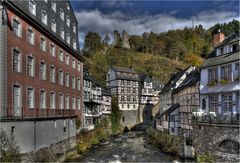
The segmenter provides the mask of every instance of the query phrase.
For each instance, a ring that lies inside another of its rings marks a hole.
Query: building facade
[[[1,3],[0,37],[1,41],[0,48],[0,60],[1,64],[0,73],[1,95],[0,93],[1,121],[1,129],[6,131],[10,134],[14,135],[23,153],[35,151],[54,143],[67,139],[76,135],[76,121],[82,121],[82,99],[83,63],[83,59],[80,54],[78,40],[78,36],[77,21],[69,1],[36,1],[32,0],[26,1],[13,1],[9,0]]]
[[[218,44],[213,51],[204,62],[201,67],[201,71],[200,94],[200,102],[201,100],[199,114],[207,114],[209,113],[216,116],[218,114],[235,114],[239,113],[240,98],[239,97],[240,86],[239,81],[240,72],[239,63],[240,65],[239,58],[239,47],[240,47],[239,43],[240,39],[239,38],[239,34],[234,34],[229,36],[223,40],[221,39]],[[222,33],[218,33],[214,35],[223,35]],[[215,38],[223,38],[219,37],[215,36]]]
[[[138,123],[138,111],[140,98],[139,94],[140,90],[139,87],[139,83],[140,79],[138,74],[132,69],[131,68],[123,67],[112,66],[108,72],[107,75],[107,86],[110,90],[113,96],[117,96],[118,100],[118,104],[119,108],[122,112],[122,116],[121,125],[126,126],[133,126]]]

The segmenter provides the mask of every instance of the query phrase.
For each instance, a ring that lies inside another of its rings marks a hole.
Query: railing
[[[75,110],[69,109],[59,109],[41,108],[3,108],[1,109],[1,113],[0,115],[1,119],[19,118],[36,118],[53,117],[62,117],[66,116],[66,117],[70,116],[74,116],[76,115]]]
[[[207,113],[209,114],[199,115],[193,115],[192,118],[194,122],[204,123],[215,124],[240,124],[240,115],[239,113],[233,114],[211,114]]]

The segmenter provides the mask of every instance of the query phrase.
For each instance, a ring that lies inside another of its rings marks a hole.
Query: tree
[[[103,44],[106,46],[108,46],[110,41],[110,36],[109,38],[108,34],[106,34],[103,40]]]
[[[101,40],[101,36],[98,33],[94,32],[88,32],[86,36],[85,37],[85,42],[84,46],[83,53],[86,57],[90,57],[92,56],[98,51],[103,49],[103,45]]]
[[[120,132],[121,129],[120,122],[122,115],[121,111],[119,109],[118,104],[118,100],[116,96],[114,96],[112,97],[111,106],[112,108],[110,118],[111,116],[111,125],[112,131],[113,133],[117,133]]]
[[[0,162],[20,162],[21,160],[20,150],[15,141],[13,136],[8,136],[6,132],[1,130],[0,135],[1,140],[0,145],[1,148],[0,149],[1,150],[0,153]]]

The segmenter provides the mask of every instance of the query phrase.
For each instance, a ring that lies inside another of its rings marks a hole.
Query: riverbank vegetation
[[[113,96],[112,99],[111,104],[112,108],[110,117],[111,123],[111,128],[112,134],[117,134],[122,132],[122,128],[120,124],[120,122],[122,115],[121,111],[119,109],[118,104],[118,100],[116,96]]]
[[[152,144],[163,151],[164,152],[173,154],[177,156],[179,155],[180,142],[180,138],[176,136],[172,135],[170,135],[166,133],[156,130],[152,128],[148,128],[146,131],[146,134],[149,139],[148,139],[151,144]]]
[[[214,156],[208,152],[204,153],[197,155],[197,162],[200,163],[206,163],[204,162],[212,163],[216,162],[216,160]]]

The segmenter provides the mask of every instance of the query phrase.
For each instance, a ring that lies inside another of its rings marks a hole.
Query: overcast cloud
[[[217,11],[213,10],[201,12],[193,16],[189,19],[176,17],[177,11],[172,11],[168,13],[162,13],[154,15],[147,14],[136,16],[127,15],[120,11],[116,11],[108,14],[104,14],[97,9],[90,11],[79,11],[75,13],[78,20],[80,41],[80,45],[83,45],[85,35],[88,31],[92,31],[97,32],[103,35],[107,32],[110,36],[115,29],[121,32],[125,30],[131,35],[140,35],[144,32],[149,32],[153,31],[154,32],[159,33],[167,31],[171,29],[181,29],[185,27],[192,27],[192,19],[194,19],[195,26],[200,24],[207,29],[217,23],[222,23],[231,21],[233,19],[239,19],[238,15],[234,12],[228,11]]]

